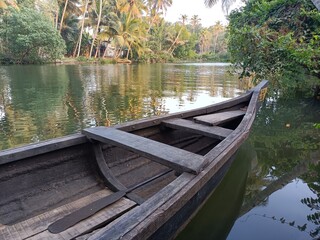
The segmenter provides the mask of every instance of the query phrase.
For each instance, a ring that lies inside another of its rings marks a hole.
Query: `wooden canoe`
[[[181,230],[216,187],[228,168],[235,152],[248,136],[258,108],[266,93],[267,81],[262,81],[258,86],[239,97],[203,108],[130,122],[112,127],[100,127],[85,129],[81,133],[0,152],[0,239],[109,239],[171,239]]]

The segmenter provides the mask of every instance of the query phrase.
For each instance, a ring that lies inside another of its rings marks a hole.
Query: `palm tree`
[[[79,35],[79,39],[74,52],[74,57],[77,52],[77,55],[75,56],[79,57],[81,48],[82,38],[84,27],[85,17],[87,10],[89,2],[89,0],[85,0],[81,22],[81,27]]]
[[[98,1],[100,2],[96,2],[96,0],[95,0],[93,10],[98,17],[95,31],[93,35],[93,37],[90,49],[89,57],[91,57],[92,52],[95,41],[99,32],[100,25],[102,14],[102,10],[103,6],[106,1],[100,0]],[[96,9],[98,8],[99,10]]]
[[[187,38],[188,40],[189,36],[186,37],[187,34],[188,36],[188,32],[185,26],[184,26],[177,23],[176,24],[172,26],[174,27],[168,29],[167,38],[167,39],[171,44],[171,45],[168,50],[168,52],[172,55],[175,49],[180,45],[186,44],[185,43]],[[177,32],[178,28],[180,30]]]
[[[132,56],[132,50],[133,46],[135,48],[137,53],[139,54],[143,49],[142,43],[145,35],[145,28],[140,26],[142,26],[142,24],[140,20],[136,18],[132,19],[128,19],[130,16],[126,14],[122,13],[117,26],[116,31],[117,32],[114,38],[118,46],[118,50],[117,50],[115,58],[119,57],[124,48],[127,48],[127,52],[126,59],[128,59],[130,52]]]
[[[190,22],[192,26],[193,33],[195,33],[196,28],[197,28],[200,23],[201,20],[198,15],[193,15],[190,20]]]
[[[222,7],[226,13],[227,13],[230,7],[236,0],[222,0]],[[204,0],[204,2],[206,6],[211,8],[214,5],[219,1],[217,0]]]
[[[172,4],[172,0],[147,0],[146,3],[148,10],[150,14],[150,22],[149,27],[147,31],[148,34],[150,30],[154,24],[157,17],[158,18],[163,13],[167,11],[167,8],[171,6]]]
[[[186,14],[182,14],[180,18],[180,19],[182,23],[182,25],[184,25],[185,26],[188,19],[188,16]]]
[[[63,24],[61,29],[61,33],[60,33],[63,39],[65,40],[67,48],[67,53],[70,57],[72,54],[72,49],[74,49],[79,35],[79,24],[78,26],[79,21],[78,17],[75,15],[67,11],[65,14]]]
[[[129,20],[132,18],[139,18],[141,17],[143,12],[147,10],[146,7],[146,6],[143,1],[144,0],[118,0],[117,3],[117,7],[120,12],[128,14],[129,17],[126,19]]]
[[[62,28],[65,15],[68,4],[68,1],[70,0],[65,0],[65,3],[61,18],[59,30],[60,35],[61,33]]]
[[[216,49],[218,41],[218,38],[221,34],[225,30],[223,25],[222,25],[220,21],[218,21],[213,27],[213,34],[214,36],[213,41],[214,41],[213,43],[214,47],[213,52],[216,53]]]
[[[172,0],[152,0],[153,2],[153,9],[157,10],[155,11],[157,12],[161,11],[166,12],[168,7],[170,7],[172,4]]]
[[[79,8],[77,6],[78,1],[76,0],[58,0],[58,3],[61,9],[63,5],[63,8],[60,20],[59,32],[60,34],[64,26],[64,21],[66,21],[66,16],[70,17],[71,15],[75,15],[77,16],[82,13],[81,12]]]
[[[211,36],[210,32],[206,29],[203,29],[200,34],[199,42],[200,52],[202,54],[208,51],[210,46],[210,42]]]

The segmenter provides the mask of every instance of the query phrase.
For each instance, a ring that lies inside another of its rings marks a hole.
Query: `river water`
[[[108,126],[140,118],[191,109],[222,101],[239,95],[251,86],[247,83],[237,81],[237,77],[228,74],[229,64],[195,64],[114,65],[51,65],[29,66],[0,66],[0,150],[74,133],[91,126]],[[309,98],[298,95],[289,99],[276,98],[269,96],[264,103],[256,118],[250,137],[238,152],[235,160],[226,176],[208,201],[177,239],[318,239],[320,235],[320,131],[313,126],[320,121],[320,104]]]

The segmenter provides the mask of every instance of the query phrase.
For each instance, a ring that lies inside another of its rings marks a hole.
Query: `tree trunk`
[[[171,55],[172,54],[174,50],[174,46],[176,43],[182,31],[182,27],[181,27],[177,36],[172,44],[168,50],[169,54],[171,51]]]
[[[79,41],[78,48],[77,57],[79,57],[81,48],[82,37],[83,33],[85,18],[85,14],[87,10],[88,4],[88,0],[86,0],[85,3],[85,7],[83,13],[83,17],[82,21],[81,30],[79,36]]]
[[[59,7],[58,7],[56,12],[55,25],[55,29],[58,29],[58,23],[59,11]]]
[[[95,33],[94,33],[92,42],[90,50],[89,57],[91,57],[92,52],[94,44],[95,41],[99,31],[100,21],[101,21],[102,9],[102,0],[100,0],[100,4],[99,11],[98,20]]]
[[[64,9],[62,14],[60,23],[59,32],[61,34],[63,23],[66,10],[68,3],[69,0],[66,0],[65,3]]]

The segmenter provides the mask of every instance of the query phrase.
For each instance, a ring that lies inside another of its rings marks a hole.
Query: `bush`
[[[0,27],[0,40],[2,52],[2,61],[17,63],[21,64],[28,63],[39,63],[53,61],[62,57],[65,50],[65,44],[58,32],[53,26],[51,21],[39,12],[32,9],[22,8],[20,11],[15,9],[9,9],[3,18]]]

